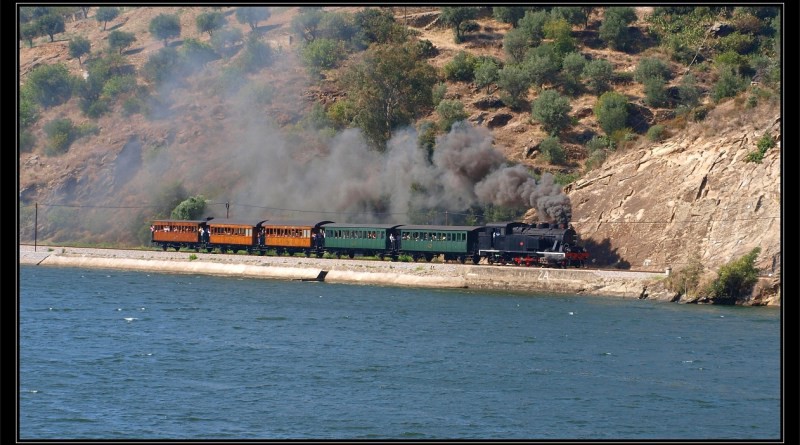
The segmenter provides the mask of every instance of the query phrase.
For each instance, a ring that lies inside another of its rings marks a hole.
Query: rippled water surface
[[[19,425],[21,439],[747,439],[779,439],[781,434],[780,309],[696,306],[612,298],[412,289],[37,266],[20,266]]]

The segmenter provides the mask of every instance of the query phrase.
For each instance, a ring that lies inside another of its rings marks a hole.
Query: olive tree
[[[604,131],[608,135],[625,128],[628,116],[628,99],[623,95],[616,92],[605,92],[598,100],[594,107],[594,113],[600,126]]]
[[[545,90],[533,101],[531,114],[534,119],[542,124],[543,128],[551,135],[557,134],[563,129],[570,125],[570,120],[569,113],[572,109],[568,99],[562,96],[556,90]]]
[[[117,50],[122,55],[123,50],[133,44],[136,40],[135,34],[129,32],[114,30],[109,34],[108,39],[109,48],[113,50]]]
[[[169,38],[176,38],[180,36],[181,32],[181,27],[179,18],[173,14],[164,14],[162,13],[152,19],[149,24],[149,32],[158,39],[163,41],[164,47],[167,47]]]
[[[268,19],[271,14],[268,7],[260,7],[243,6],[236,9],[235,15],[238,22],[242,24],[248,24],[252,31],[256,31],[258,27],[258,23]]]
[[[116,7],[99,7],[96,13],[95,18],[98,22],[103,23],[103,29],[105,32],[107,22],[114,20],[119,14],[119,9]]]
[[[91,45],[89,40],[81,36],[77,36],[69,41],[69,52],[70,56],[78,59],[80,65],[82,65],[81,56],[89,53]]]
[[[198,31],[208,33],[209,37],[212,37],[214,31],[223,27],[225,23],[225,17],[219,12],[208,12],[200,14],[196,18],[196,26]]]
[[[453,28],[455,35],[455,39],[456,43],[460,43],[463,39],[463,29],[462,25],[466,22],[475,18],[477,11],[476,7],[442,7],[440,17],[441,22]]]

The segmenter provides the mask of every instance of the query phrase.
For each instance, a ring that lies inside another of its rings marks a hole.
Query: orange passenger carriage
[[[151,227],[151,241],[154,245],[159,246],[165,251],[169,248],[173,248],[177,251],[181,248],[188,248],[197,251],[203,246],[202,236],[207,226],[207,220],[179,220],[165,219],[153,221]]]
[[[230,251],[235,254],[242,250],[250,254],[257,252],[261,255],[265,255],[266,249],[264,242],[264,234],[262,224],[267,220],[262,220],[255,222],[236,221],[227,219],[215,219],[208,222],[208,231],[209,231],[206,249],[209,253],[215,248],[219,249],[221,253],[226,253]]]
[[[269,220],[263,224],[265,235],[265,244],[267,248],[274,249],[277,255],[301,253],[308,257],[313,253],[318,257],[322,257],[324,250],[324,246],[323,242],[324,232],[322,225],[330,223],[332,221],[287,221]]]

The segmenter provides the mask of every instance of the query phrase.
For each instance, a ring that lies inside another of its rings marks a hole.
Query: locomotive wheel
[[[424,255],[426,262],[431,262],[433,258],[433,254],[428,253]]]
[[[162,245],[163,252],[164,251],[166,251],[168,247],[165,243],[164,245]]]
[[[385,256],[385,254],[381,253],[379,255],[378,253],[378,257],[380,260],[384,260]]]
[[[181,246],[175,246],[174,248],[176,252],[179,251],[180,247]]]
[[[351,251],[349,252],[348,253],[348,257],[351,259],[353,259],[355,255],[355,253]]]
[[[472,259],[473,264],[475,265],[479,264],[480,258],[479,256],[475,255]]]

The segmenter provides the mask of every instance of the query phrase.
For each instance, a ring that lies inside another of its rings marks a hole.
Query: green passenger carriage
[[[409,255],[416,261],[423,257],[426,261],[430,261],[435,257],[441,255],[445,261],[450,260],[457,260],[464,264],[468,258],[476,265],[480,260],[478,253],[478,236],[484,226],[443,226],[421,225],[404,225],[399,227],[400,237],[400,253]]]

